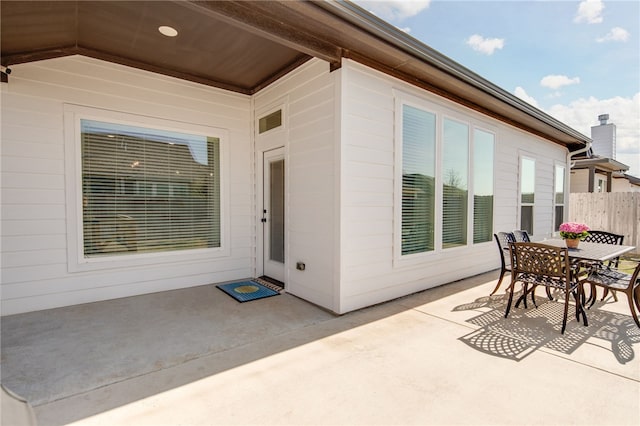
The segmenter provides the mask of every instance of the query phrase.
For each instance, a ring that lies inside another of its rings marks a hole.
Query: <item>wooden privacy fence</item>
[[[624,235],[624,244],[636,246],[635,253],[640,253],[640,192],[613,192],[609,193],[570,193],[569,221],[584,223],[594,230],[601,230]]]

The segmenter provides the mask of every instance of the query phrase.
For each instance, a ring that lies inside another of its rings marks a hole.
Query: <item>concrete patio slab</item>
[[[80,424],[84,425],[309,424],[499,424],[510,425],[533,424],[640,424],[640,331],[633,322],[625,302],[598,304],[588,312],[590,327],[584,327],[572,318],[563,337],[559,332],[558,303],[539,298],[538,308],[516,309],[504,320],[505,294],[488,297],[498,275],[492,272],[338,317],[287,294],[240,305],[213,286],[202,287],[2,318],[2,382],[32,402],[40,425]]]

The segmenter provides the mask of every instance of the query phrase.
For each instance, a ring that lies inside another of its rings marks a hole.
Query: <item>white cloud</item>
[[[355,3],[381,18],[390,22],[397,22],[416,15],[428,8],[431,0],[384,0],[380,1],[366,0],[356,0]]]
[[[602,12],[604,8],[604,3],[600,0],[585,0],[580,2],[577,13],[573,21],[577,23],[586,22],[590,24],[599,23],[603,22]]]
[[[474,34],[467,39],[466,43],[470,46],[475,50],[488,55],[492,55],[497,49],[502,49],[504,46],[504,39],[494,38],[487,38],[485,39],[482,35]]]
[[[537,108],[539,107],[537,101],[532,97],[527,94],[524,88],[523,88],[519,86],[514,90],[514,95],[526,102]]]
[[[541,86],[556,90],[560,88],[568,85],[579,84],[581,78],[577,77],[570,78],[564,75],[549,75],[544,77],[543,77],[540,83]]]
[[[614,27],[603,37],[597,39],[597,42],[617,41],[626,42],[630,36],[629,32],[624,29],[620,27]]]
[[[555,105],[545,112],[587,136],[591,134],[591,127],[599,124],[597,117],[602,114],[610,114],[609,122],[616,125],[616,159],[630,167],[628,173],[640,178],[640,92],[631,98],[617,97],[606,99],[599,99],[592,97],[579,99],[567,105]]]

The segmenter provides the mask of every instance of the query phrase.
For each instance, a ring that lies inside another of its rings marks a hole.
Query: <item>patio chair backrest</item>
[[[588,242],[602,243],[604,244],[623,245],[624,235],[616,234],[604,231],[592,230],[594,231],[589,231],[589,235],[582,240]]]
[[[583,241],[590,242],[606,244],[619,245],[623,245],[624,235],[616,234],[604,231],[592,230],[594,231],[589,231],[589,235],[585,237]],[[617,267],[619,264],[619,257],[618,257],[611,260],[607,263],[609,266],[613,266]]]
[[[510,250],[513,260],[512,273],[515,280],[536,285],[543,285],[556,288],[567,289],[571,288],[571,267],[567,247],[559,247],[547,245],[541,243],[521,242],[510,243]]]
[[[509,268],[511,264],[511,260],[510,256],[505,256],[508,254],[509,244],[516,241],[513,233],[507,232],[499,232],[493,235],[497,243],[503,268]]]
[[[528,234],[527,231],[523,230],[514,230],[513,233],[516,242],[530,242],[530,239]]]

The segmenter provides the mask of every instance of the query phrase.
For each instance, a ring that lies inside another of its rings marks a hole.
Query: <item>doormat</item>
[[[284,289],[284,283],[267,276],[260,276],[262,277],[253,278],[252,281],[256,282],[264,286],[276,291],[280,293],[282,293]]]
[[[280,293],[254,281],[245,281],[219,285],[217,287],[238,301],[243,302],[279,295]]]

